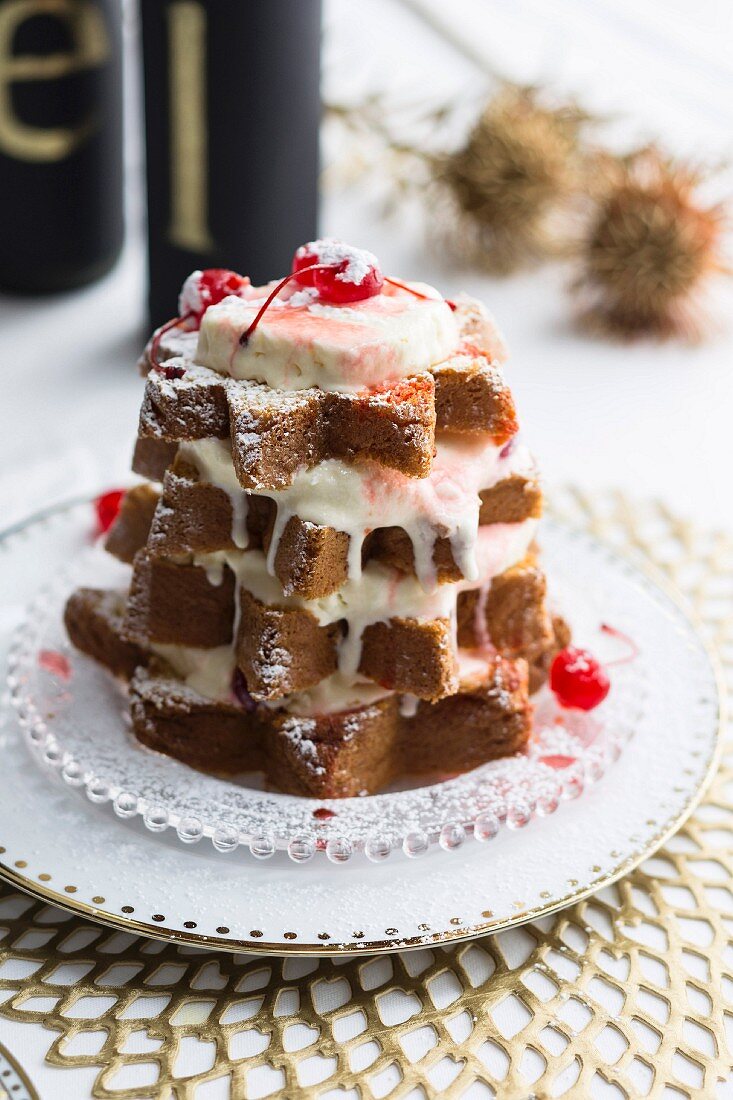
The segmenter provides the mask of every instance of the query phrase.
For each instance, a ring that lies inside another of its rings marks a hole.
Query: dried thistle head
[[[436,222],[443,238],[460,254],[490,271],[504,273],[564,249],[557,218],[578,188],[584,166],[579,132],[589,117],[572,104],[551,108],[540,103],[537,89],[507,85],[486,105],[461,148],[432,160]]]
[[[581,322],[592,329],[627,339],[650,334],[658,338],[680,337],[694,341],[704,336],[706,317],[704,298],[712,276],[727,270],[722,258],[722,237],[726,219],[723,205],[703,206],[695,194],[705,177],[701,169],[668,159],[654,146],[642,149],[618,162],[606,161],[605,178],[581,253],[581,270],[572,287],[579,296]]]

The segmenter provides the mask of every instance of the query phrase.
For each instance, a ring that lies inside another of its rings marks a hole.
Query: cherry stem
[[[315,263],[299,269],[285,276],[273,289],[259,310],[252,322],[242,335],[239,342],[241,346],[246,346],[264,314],[281,291],[290,281],[305,272],[338,268],[341,262],[331,264]],[[430,297],[393,278],[385,277],[385,281],[410,293],[421,300],[432,300]],[[451,309],[455,309],[455,305],[449,302]]]
[[[242,335],[239,342],[241,346],[246,346],[264,314],[283,288],[291,281],[305,272],[338,268],[341,262],[328,264],[320,263],[314,263],[292,272],[285,277],[276,285],[259,310],[252,322]]]
[[[633,640],[625,633],[605,623],[601,623],[601,631],[608,635],[618,639],[628,647],[628,653],[618,658],[604,662],[605,667],[612,667],[631,662],[638,657],[640,652],[639,648]]]
[[[430,296],[418,291],[406,284],[393,278],[385,277],[385,282],[404,290],[419,299],[429,301],[434,299]],[[454,313],[457,308],[456,303],[448,299],[444,299],[445,302]]]
[[[166,333],[176,327],[182,325],[195,316],[194,311],[190,311],[182,315],[173,318],[157,329],[152,338],[149,355],[149,359],[152,369],[161,370],[161,365],[157,358],[161,340]]]
[[[408,285],[396,279],[385,276],[385,282],[404,290],[421,300],[432,300],[429,296],[412,288]]]

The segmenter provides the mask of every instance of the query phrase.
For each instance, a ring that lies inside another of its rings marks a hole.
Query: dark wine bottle
[[[318,185],[318,132],[320,116],[321,0],[141,0],[145,86],[149,257],[149,309],[153,327],[175,314],[178,292],[185,277],[195,268],[226,267],[250,275],[254,281],[265,281],[288,270],[295,247],[316,236]]]
[[[0,0],[0,277],[0,289],[31,294],[66,290],[88,283],[109,270],[120,252],[123,236],[122,159],[121,18],[118,0]]]

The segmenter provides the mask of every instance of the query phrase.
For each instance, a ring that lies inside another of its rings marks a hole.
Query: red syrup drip
[[[246,346],[265,313],[281,291],[290,281],[294,280],[304,285],[310,285],[303,276],[327,270],[336,272],[343,264],[327,264],[313,263],[290,272],[290,273],[278,282],[265,301],[249,326],[240,338],[240,346]],[[325,287],[319,287],[319,292],[324,301],[329,301]],[[362,295],[364,299],[374,296],[371,291]],[[360,298],[352,298],[348,301],[363,300]]]
[[[622,656],[605,662],[605,667],[613,667],[631,662],[639,656],[640,652],[639,648],[633,640],[625,633],[605,623],[601,623],[600,629],[604,633],[619,640],[628,647],[628,652]]]
[[[327,281],[318,279],[318,272],[331,272],[335,275],[344,269],[346,261],[342,261],[337,264],[327,264],[315,263],[298,267],[278,282],[265,301],[249,326],[240,338],[240,346],[245,347],[258,326],[263,316],[282,290],[290,281],[295,280],[304,286],[316,286],[323,301],[335,304],[347,304],[354,301],[364,300],[379,293],[382,285],[381,281],[365,281],[364,292],[357,297],[353,296],[342,299],[335,294],[339,285],[336,279]],[[383,281],[404,290],[421,300],[434,300],[428,295],[424,294],[393,278],[384,277]],[[456,310],[455,303],[447,302],[451,309]]]
[[[313,811],[312,816],[318,820],[328,820],[336,816],[336,812],[325,807],[319,807]]]
[[[298,280],[299,276],[304,272],[310,272],[314,271],[316,267],[322,267],[330,265],[319,265],[313,264],[303,268],[293,271],[278,282],[266,299],[253,320],[245,331],[241,336],[239,342],[241,346],[245,347],[258,326],[261,319],[272,303],[286,285],[293,280]]]
[[[158,354],[162,337],[174,328],[185,325],[188,321],[196,318],[192,310],[185,314],[173,318],[157,329],[152,338],[149,354],[149,361],[153,369],[163,374],[169,380],[182,377],[185,372],[181,367],[169,367],[158,362]]]
[[[72,673],[71,665],[65,655],[57,651],[49,650],[41,650],[38,654],[37,661],[39,666],[45,671],[61,679],[66,681],[70,680]]]
[[[561,770],[570,766],[576,762],[576,758],[574,757],[561,754],[550,754],[539,758],[540,762],[556,770]]]

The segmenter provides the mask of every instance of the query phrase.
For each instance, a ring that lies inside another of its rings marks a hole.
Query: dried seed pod
[[[659,338],[678,337],[692,341],[701,340],[710,321],[705,299],[713,276],[728,271],[722,259],[722,237],[726,218],[723,204],[704,206],[696,193],[706,177],[702,169],[664,156],[658,148],[650,145],[620,160],[606,159],[601,168],[599,195],[580,254],[580,270],[571,288],[577,296],[579,321],[591,330],[628,339],[647,335]]]
[[[452,251],[490,271],[505,274],[514,269],[566,251],[572,234],[571,212],[585,174],[585,157],[580,134],[589,117],[575,105],[546,106],[535,88],[506,84],[482,111],[461,148],[432,159],[434,224],[441,238],[452,246]]]

